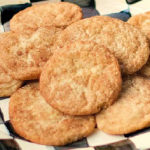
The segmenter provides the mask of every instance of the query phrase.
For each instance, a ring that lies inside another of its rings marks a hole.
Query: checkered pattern
[[[129,135],[123,135],[119,136],[109,135],[102,132],[97,129],[96,129],[94,133],[88,137],[63,147],[57,147],[40,145],[38,144],[32,143],[24,139],[15,133],[9,121],[9,115],[8,111],[9,103],[9,98],[1,98],[0,101],[0,150],[58,150],[75,149],[73,148],[80,150],[101,150],[112,149],[123,150],[121,149],[128,150],[133,150],[137,148],[140,149],[146,149],[150,148],[150,142],[148,141],[150,138],[150,128],[145,129]],[[0,21],[1,19],[0,28],[0,32],[10,31],[9,30],[9,21],[12,16],[19,11],[30,6],[34,3],[32,2],[24,4],[12,5],[0,7]],[[84,2],[80,3],[81,2],[80,0],[76,0],[76,2],[79,2],[83,8],[84,18],[96,15],[99,15],[99,13],[95,8],[95,4],[93,0],[91,4],[91,2],[87,0],[85,0],[85,4]],[[119,13],[113,13],[109,14],[109,16],[121,19],[125,21],[131,16],[130,13],[129,9],[125,9],[127,10],[122,10],[121,9]],[[85,5],[86,7],[82,6]]]
[[[8,111],[9,103],[9,98],[5,98],[7,99],[1,99],[0,102],[0,125],[0,149],[2,144],[4,147],[8,147],[9,146],[13,148],[13,146],[15,150],[19,149],[25,150],[25,149],[27,150],[28,147],[32,148],[32,150],[64,150],[68,149],[79,148],[84,150],[85,148],[88,150],[93,150],[99,148],[118,147],[126,147],[126,150],[132,150],[132,146],[133,148],[134,146],[131,141],[127,140],[127,137],[123,136],[125,135],[120,136],[116,136],[108,135],[98,130],[95,130],[95,133],[94,133],[90,136],[81,140],[82,141],[78,141],[63,147],[59,147],[45,146],[37,144],[34,144],[28,141],[27,141],[15,133],[9,121],[9,115]],[[108,145],[110,143],[114,143],[116,144]],[[10,145],[7,144],[10,143]],[[105,145],[107,146],[102,146]]]

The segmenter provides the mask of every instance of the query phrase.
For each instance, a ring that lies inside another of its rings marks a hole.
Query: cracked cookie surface
[[[4,71],[5,70],[0,67],[0,97],[4,97],[12,95],[23,83],[23,81],[13,79],[9,74],[8,76],[8,73]]]
[[[57,41],[57,45],[63,46],[67,41],[75,41],[79,39],[85,41],[93,41],[99,44],[101,44],[108,48],[115,56],[118,60],[121,67],[122,72],[126,74],[132,74],[140,69],[147,62],[149,55],[149,44],[147,38],[141,32],[141,31],[129,24],[120,20],[113,18],[112,18],[105,16],[97,16],[85,19],[84,19],[74,23],[67,27],[58,38]]]
[[[122,90],[118,98],[114,104],[105,110],[101,111],[96,117],[96,120],[98,128],[103,131],[110,134],[126,134],[145,128],[150,126],[150,105],[149,107],[150,101],[150,80],[147,78],[140,77],[135,75],[124,79],[123,81]]]
[[[9,75],[11,75],[14,79],[21,80],[25,80],[38,79],[40,75],[41,71],[42,68],[45,63],[53,53],[52,48],[53,44],[55,41],[55,36],[61,31],[57,28],[51,26],[51,30],[49,30],[44,28],[40,28],[38,29],[34,32],[30,34],[22,34],[11,32],[2,33],[0,37],[0,52],[1,50],[0,57],[0,65],[3,69],[7,71]]]
[[[148,37],[150,43],[150,12],[147,12],[133,16],[130,18],[129,19],[127,22],[130,24],[134,25],[135,26],[140,30]],[[140,71],[140,75],[141,74],[145,76],[150,77],[150,57],[147,62]]]
[[[41,96],[38,85],[37,83],[33,83],[21,88],[16,92],[14,93],[10,99],[9,108],[10,121],[13,127],[18,134],[28,140],[37,143],[47,145],[54,145],[58,146],[67,144],[80,139],[87,136],[93,132],[95,127],[95,120],[94,116],[88,116],[78,117],[65,115],[51,107],[49,104],[48,105],[42,96]]]
[[[74,4],[66,2],[62,2],[54,3],[48,2],[50,3],[37,4],[33,6],[27,8],[21,11],[15,15],[13,17],[10,21],[10,28],[12,31],[19,32],[29,33],[32,32],[40,27],[45,27],[49,29],[50,29],[51,26],[54,26],[58,28],[63,29],[67,26],[74,22],[78,21],[78,20],[82,19],[82,11],[80,7]]]
[[[49,104],[60,111],[70,115],[85,115],[92,114],[96,113],[102,109],[100,108],[106,107],[112,104],[115,100],[121,88],[121,75],[120,70],[117,59],[110,53],[108,49],[93,42],[88,42],[76,41],[65,46],[52,56],[44,67],[40,79],[40,87],[41,93]]]

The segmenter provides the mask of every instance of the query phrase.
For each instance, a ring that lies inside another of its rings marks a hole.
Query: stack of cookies
[[[150,80],[140,75],[141,70],[148,60],[150,52],[149,45],[149,41],[144,33],[134,26],[120,20],[104,16],[97,16],[85,19],[82,19],[82,12],[80,8],[74,4],[63,2],[58,3],[51,3],[39,4],[28,8],[20,12],[13,17],[10,22],[10,27],[11,31],[0,35],[0,63],[1,75],[0,82],[1,96],[11,96],[10,99],[9,109],[10,121],[16,133],[28,140],[37,143],[47,145],[64,145],[76,141],[93,133],[96,126],[101,130],[110,134],[124,134],[133,132],[141,129],[150,126]],[[23,81],[29,81],[23,86]]]

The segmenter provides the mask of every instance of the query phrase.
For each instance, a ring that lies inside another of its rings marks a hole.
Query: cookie
[[[60,52],[54,53],[54,55],[52,56],[44,67],[40,77],[40,87],[41,93],[49,104],[60,111],[66,114],[73,115],[87,115],[96,113],[104,107],[111,105],[115,100],[120,90],[121,86],[121,75],[120,70],[117,59],[110,53],[108,49],[93,42],[89,42],[75,41],[77,42],[70,43],[61,49]]]
[[[11,31],[0,35],[2,37],[0,41],[0,52],[1,50],[0,57],[0,66],[7,71],[9,75],[11,75],[14,79],[21,80],[25,80],[38,79],[41,72],[42,67],[52,54],[52,48],[53,44],[55,41],[55,37],[60,30],[58,28],[52,27],[51,26],[51,30],[45,29],[46,28],[41,28],[37,29],[34,33],[26,35],[12,32]]]
[[[127,22],[130,24],[131,24],[137,27],[138,28],[150,39],[150,27],[149,29],[150,23],[150,12],[144,12],[146,13],[136,15],[129,18]]]
[[[146,36],[143,35],[138,29],[127,23],[117,19],[108,17],[106,16],[96,16],[94,17],[93,17],[81,20],[72,24],[65,29],[62,34],[58,37],[57,41],[57,45],[62,46],[67,42],[65,41],[75,41],[79,39],[81,40],[88,41],[94,41],[100,44],[102,44],[106,47],[108,47],[118,60],[121,67],[122,72],[126,74],[132,74],[140,69],[146,62],[149,56],[149,45]]]
[[[6,97],[12,95],[20,86],[21,88],[22,83],[23,83],[22,81],[13,79],[12,77],[7,74],[7,72],[5,72],[0,66],[0,97]]]
[[[37,83],[33,83],[33,84],[28,85],[20,89],[11,96],[9,105],[9,109],[10,121],[13,127],[18,134],[28,140],[37,143],[47,145],[56,145],[58,146],[67,144],[80,139],[87,136],[93,132],[95,127],[95,119],[93,116],[89,116],[77,117],[65,115],[52,108],[49,104],[47,104],[43,97],[41,95],[39,91],[38,85]]]
[[[150,23],[150,12],[144,12],[146,13],[136,15],[132,17],[128,20],[128,23],[133,25],[140,29],[148,38],[150,42],[150,27],[149,29]],[[145,64],[141,70],[140,69],[140,74],[145,76],[150,77],[150,58],[149,58],[146,65]]]
[[[107,133],[112,134],[127,134],[144,128],[150,126],[150,105],[149,107],[150,99],[150,81],[149,79],[138,76],[127,77],[123,82],[123,85],[122,90],[118,99],[113,105],[97,114],[96,119],[97,125],[99,129]]]
[[[15,15],[13,17],[10,21],[10,28],[12,31],[19,32],[25,32],[29,33],[35,30],[40,27],[47,27],[48,29],[52,27],[50,26],[54,26],[63,29],[67,26],[74,22],[78,21],[78,20],[82,19],[82,11],[80,7],[76,5],[71,3],[63,2],[54,3],[48,2],[49,3],[38,4],[31,7],[25,9],[21,11]]]

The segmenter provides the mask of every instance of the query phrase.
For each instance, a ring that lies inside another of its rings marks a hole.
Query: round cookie
[[[127,77],[123,82],[123,85],[122,90],[118,99],[113,105],[97,114],[96,119],[97,125],[99,129],[107,133],[112,134],[127,134],[144,128],[150,126],[150,109],[149,105],[150,101],[150,81],[149,79],[138,76]]]
[[[35,83],[28,85],[20,89],[12,95],[10,100],[9,109],[10,121],[13,127],[18,134],[28,140],[37,143],[47,145],[56,145],[58,146],[67,144],[78,140],[84,137],[86,137],[94,131],[95,125],[95,119],[93,116],[89,116],[77,117],[65,115],[52,108],[49,104],[47,104],[43,97],[41,95],[38,86],[39,85]]]
[[[128,20],[128,23],[133,25],[139,28],[148,38],[150,41],[150,12],[144,12],[146,13],[136,15],[132,17]],[[150,77],[150,58],[149,58],[146,65],[145,64],[141,70],[140,69],[140,74],[144,75],[145,76]]]
[[[36,32],[27,35],[11,32],[12,31],[5,33],[1,34],[0,43],[0,52],[1,50],[0,57],[0,64],[8,73],[10,75],[15,79],[20,80],[28,80],[40,78],[39,77],[42,67],[52,54],[52,47],[55,41],[55,38],[57,34],[58,34],[60,30],[58,28],[52,27],[51,26],[51,30],[46,29],[44,28],[40,28],[35,31]]]
[[[118,60],[122,71],[127,74],[131,74],[139,70],[146,62],[149,56],[149,45],[146,36],[143,35],[138,29],[127,23],[117,19],[112,18],[105,16],[96,16],[90,18],[84,19],[74,23],[67,27],[58,38],[57,41],[57,45],[63,46],[66,41],[75,41],[79,39],[81,40],[88,41],[95,41],[95,42],[103,45],[106,47],[108,47]]]
[[[0,97],[4,97],[12,95],[20,86],[21,88],[21,86],[23,82],[19,80],[16,80],[14,79],[10,76],[0,67]]]
[[[80,7],[76,5],[71,3],[63,2],[53,3],[49,2],[49,3],[38,4],[31,7],[29,7],[21,11],[15,15],[13,17],[10,21],[10,28],[12,31],[19,32],[24,32],[29,33],[35,30],[40,27],[47,27],[49,30],[49,27],[54,26],[63,29],[67,26],[74,22],[78,21],[78,20],[82,19],[82,11]]]
[[[40,77],[40,87],[41,93],[49,104],[60,111],[66,114],[73,115],[87,115],[96,113],[104,107],[111,105],[116,99],[121,88],[121,75],[120,70],[117,59],[110,53],[108,49],[93,42],[86,42],[76,41],[65,46],[52,56],[44,67]]]
[[[145,33],[145,34],[150,40],[150,27],[149,29],[150,23],[150,12],[144,12],[146,13],[136,15],[129,18],[127,22],[130,24],[131,24],[137,27],[144,33]]]

